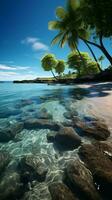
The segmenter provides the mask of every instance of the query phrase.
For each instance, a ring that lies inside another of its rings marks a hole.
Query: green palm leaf
[[[48,29],[51,30],[60,30],[61,26],[62,23],[59,21],[50,21],[48,24]]]
[[[67,13],[63,7],[57,7],[56,12],[56,16],[60,19],[64,19],[66,17]]]
[[[61,32],[55,36],[51,42],[51,45],[54,45],[60,41],[62,37],[63,33]]]
[[[67,41],[68,37],[68,33],[66,32],[65,32],[62,37],[59,44],[61,48],[64,47],[64,46]]]
[[[68,0],[67,5],[67,10],[70,12],[74,12],[79,6],[79,0]]]

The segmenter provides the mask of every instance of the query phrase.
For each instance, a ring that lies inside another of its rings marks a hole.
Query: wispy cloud
[[[28,37],[23,40],[22,41],[23,44],[31,44],[36,42],[40,39],[33,37]]]
[[[6,72],[1,71],[0,74],[0,76],[7,76],[18,75],[18,73],[14,72],[10,72],[4,71]]]
[[[0,65],[0,70],[16,70],[16,67],[12,67],[7,65],[1,64]]]
[[[28,37],[21,41],[22,44],[26,44],[31,46],[34,51],[40,51],[38,50],[48,51],[49,49],[49,47],[45,44],[41,42],[39,38],[32,37]]]
[[[13,80],[21,80],[25,79],[25,80],[29,79],[27,80],[31,79],[35,79],[37,76],[33,70],[32,72],[32,67],[28,66],[24,66],[14,65],[10,66],[2,64],[0,64],[0,81],[8,80],[12,81]]]
[[[8,65],[0,64],[0,70],[7,70],[11,71],[15,70],[13,71],[18,70],[28,70],[32,68],[29,66],[20,66],[14,65],[10,66]]]
[[[13,65],[16,69],[17,70],[28,70],[32,68],[29,66],[25,66]]]
[[[37,76],[34,74],[33,73],[31,74],[27,73],[29,74],[22,74],[14,72],[10,72],[6,71],[4,72],[0,72],[0,81],[9,80],[9,81],[16,80],[30,80],[31,78],[31,80],[36,78]]]

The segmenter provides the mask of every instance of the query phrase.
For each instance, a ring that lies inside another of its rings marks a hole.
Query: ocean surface
[[[27,155],[36,156],[40,158],[48,167],[48,170],[45,181],[33,181],[34,186],[29,183],[29,187],[21,198],[21,200],[27,199],[30,200],[50,200],[51,198],[50,194],[48,190],[48,186],[51,182],[56,181],[62,181],[63,171],[67,160],[78,157],[77,153],[78,149],[71,150],[67,151],[61,150],[55,147],[53,143],[47,141],[47,135],[52,131],[48,128],[43,127],[35,128],[30,128],[24,127],[20,130],[17,126],[18,123],[25,123],[27,120],[32,121],[32,119],[38,119],[44,122],[44,120],[48,120],[59,125],[63,125],[71,122],[71,119],[64,114],[72,111],[76,117],[77,116],[82,119],[97,118],[102,118],[108,126],[111,132],[112,130],[112,84],[110,83],[93,84],[71,85],[58,85],[36,84],[22,84],[4,83],[0,83],[0,130],[7,130],[12,127],[12,132],[15,131],[11,139],[8,139],[9,136],[6,135],[7,139],[0,139],[0,150],[8,152],[11,157],[11,160],[8,166],[3,173],[2,176],[4,176],[4,181],[7,174],[12,174],[16,172],[18,164],[23,157]],[[82,142],[86,143],[90,143],[91,139],[86,136],[82,136]]]

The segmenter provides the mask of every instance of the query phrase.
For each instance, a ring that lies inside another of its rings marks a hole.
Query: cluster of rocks
[[[103,193],[109,198],[111,199],[112,198],[112,194],[111,190],[112,186],[112,146],[105,142],[97,142],[94,144],[83,144],[80,149],[79,152],[79,154],[81,158],[84,162],[88,168],[91,172],[96,183],[99,188],[99,190]]]
[[[89,121],[84,121],[79,119],[78,117],[74,117],[73,120],[73,126],[78,128],[82,131],[84,135],[87,135],[88,137],[92,137],[97,140],[106,140],[110,135],[110,131],[109,131],[107,126],[104,121],[100,120],[92,120],[88,122]]]
[[[52,182],[48,184],[48,188],[47,195],[50,197],[47,199],[58,200],[103,200],[105,196],[110,200],[112,199],[112,195],[111,191],[112,185],[112,172],[111,168],[112,164],[112,146],[106,142],[96,142],[91,144],[82,144],[78,151],[79,159],[74,158],[69,160],[65,165],[64,173],[63,178],[61,182]],[[31,194],[33,200],[32,192],[27,191],[33,191],[33,188],[36,188],[38,184],[44,182],[49,169],[39,156],[29,155],[24,156],[19,160],[16,171],[9,171],[7,166],[10,164],[11,159],[8,153],[1,151],[0,154],[0,200],[13,199],[30,199]]]
[[[52,142],[56,145],[61,146],[63,150],[72,150],[78,147],[79,160],[74,159],[67,163],[66,167],[65,167],[63,183],[57,182],[53,183],[49,186],[49,190],[51,194],[53,200],[73,199],[88,200],[99,200],[106,199],[111,200],[112,198],[111,187],[112,189],[112,145],[105,140],[110,136],[110,132],[107,126],[103,120],[94,119],[90,118],[81,119],[73,114],[69,115],[68,117],[66,112],[66,119],[70,119],[72,115],[72,120],[68,123],[63,124],[69,126],[61,126],[58,132],[52,132],[48,133],[47,138],[48,142]],[[77,134],[76,130],[83,132],[83,136],[87,136],[93,138],[95,141],[90,144],[85,144],[81,142],[81,137]]]
[[[24,123],[22,122],[16,122],[12,124],[10,122],[9,125],[4,128],[0,128],[0,142],[5,143],[3,142],[7,142],[14,139],[16,135],[22,131],[24,127]]]
[[[3,200],[11,199],[13,200],[23,198],[21,197],[25,194],[24,193],[32,189],[34,183],[36,182],[38,182],[36,183],[45,181],[46,175],[48,171],[48,167],[43,162],[40,158],[32,155],[27,155],[20,158],[15,169],[9,169],[12,167],[10,167],[12,159],[8,153],[3,151],[0,151],[0,199]]]
[[[0,199],[3,200],[11,199],[13,200],[21,196],[22,192],[23,192],[22,188],[22,184],[20,180],[20,176],[17,172],[8,170],[8,165],[10,164],[11,158],[9,154],[9,153],[2,151],[0,151]]]
[[[32,182],[34,180],[38,180],[40,182],[45,180],[47,172],[48,172],[48,169],[46,165],[45,165],[40,158],[32,155],[26,155],[28,156],[24,156],[21,160],[19,164],[18,169],[20,170],[21,178],[23,182],[23,183],[27,184],[25,183]]]
[[[67,162],[65,167],[63,181],[62,183],[58,182],[53,183],[49,185],[49,190],[51,194],[53,200],[58,200],[58,199],[62,200],[66,199],[81,200],[101,200],[106,199],[111,200],[112,198],[112,194],[111,190],[112,186],[112,146],[109,144],[105,142],[95,142],[97,143],[89,144],[82,144],[79,150],[79,156],[80,160],[78,159],[71,160]]]
[[[80,137],[75,131],[72,127],[67,127],[61,126],[58,132],[51,132],[47,134],[47,138],[48,142],[53,142],[57,147],[61,149],[62,147],[62,150],[71,150],[76,148],[80,146],[81,142],[81,138]]]
[[[11,141],[9,140],[14,140],[17,134],[18,134],[24,129],[46,129],[55,130],[59,130],[60,125],[57,123],[53,121],[52,116],[50,113],[49,114],[45,108],[43,108],[38,111],[40,112],[37,112],[32,109],[29,110],[34,113],[33,114],[31,117],[31,115],[26,113],[26,116],[25,113],[17,115],[16,120],[11,120],[7,123],[5,123],[5,125],[0,127],[0,142],[3,143]],[[25,99],[23,102],[22,100],[22,106],[29,105],[31,103],[29,99],[28,103]]]
[[[10,123],[4,128],[0,128],[0,142],[7,142],[14,139],[16,135],[24,129],[50,129],[50,131],[47,135],[47,141],[54,144],[57,149],[63,151],[69,151],[77,149],[78,153],[78,158],[70,159],[66,164],[64,170],[64,174],[62,182],[52,182],[48,185],[48,189],[47,193],[50,199],[55,200],[104,200],[105,198],[112,199],[111,187],[112,189],[112,145],[105,140],[110,136],[110,132],[107,126],[103,120],[93,119],[89,119],[85,117],[84,119],[80,119],[77,112],[68,106],[68,108],[66,104],[67,111],[64,115],[66,121],[61,124],[53,121],[52,115],[48,113],[46,109],[42,109],[37,114],[36,112],[34,117],[27,119],[20,118],[20,122]],[[10,155],[6,152],[0,151],[0,199],[2,200],[13,199],[11,200],[20,199],[34,199],[30,195],[32,196],[32,192],[28,193],[26,192],[31,191],[38,186],[38,184],[46,181],[46,177],[48,173],[49,169],[40,157],[35,155],[25,155],[17,161],[18,162],[15,172],[13,169],[12,171],[8,170],[8,166],[11,160]],[[86,136],[94,139],[91,144],[86,144],[82,142],[82,137]],[[19,106],[17,107],[21,108],[26,106],[32,104],[32,101],[23,100]],[[29,112],[33,112],[32,108]],[[81,136],[77,133],[81,132]],[[27,198],[27,193],[29,196]]]

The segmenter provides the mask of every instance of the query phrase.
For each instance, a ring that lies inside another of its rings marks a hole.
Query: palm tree
[[[99,70],[96,62],[92,61],[92,60],[89,55],[89,54],[85,52],[81,52],[81,54],[85,63],[85,67],[83,66],[78,53],[76,52],[71,52],[68,56],[67,63],[69,68],[74,70],[77,71],[77,76],[79,77],[83,76],[92,75],[100,72],[99,71]]]
[[[65,69],[65,64],[64,60],[58,60],[57,64],[55,68],[56,74],[57,72],[60,77],[61,77],[61,76]]]
[[[78,19],[77,14],[77,12],[74,12],[74,8],[77,9],[77,5],[75,3],[74,7],[72,4],[69,3],[71,2],[70,0],[68,5],[67,8],[69,9],[65,10],[64,8],[60,7],[59,6],[56,10],[56,16],[57,16],[59,20],[55,21],[53,21],[49,22],[49,29],[52,30],[58,30],[59,32],[56,36],[52,41],[51,44],[53,45],[57,43],[58,42],[60,47],[63,47],[67,41],[69,46],[72,50],[76,49],[81,57],[81,55],[77,45],[78,43],[78,31],[76,29],[80,28],[79,27],[80,19]],[[73,27],[75,27],[75,30],[74,29]],[[72,17],[72,21],[71,19]]]
[[[47,71],[51,71],[52,74],[55,79],[57,79],[57,78],[54,73],[53,70],[53,68],[54,70],[57,64],[57,61],[55,57],[56,56],[52,54],[48,54],[46,55],[41,59],[41,63],[44,70]]]
[[[56,15],[58,19],[59,20],[51,21],[49,22],[48,26],[50,30],[58,30],[58,33],[54,38],[51,43],[53,45],[57,43],[59,43],[59,46],[62,47],[66,44],[64,43],[68,43],[69,47],[73,50],[77,50],[77,51],[79,54],[82,61],[83,59],[81,56],[81,54],[78,48],[78,45],[79,39],[83,40],[83,41],[89,49],[93,56],[96,62],[97,62],[97,59],[94,53],[89,45],[86,41],[88,39],[89,35],[87,30],[85,26],[84,25],[82,18],[80,14],[80,9],[78,1],[73,0],[69,0],[67,6],[66,10],[62,7],[58,7],[56,10]],[[100,66],[98,66],[100,70],[101,72]]]

